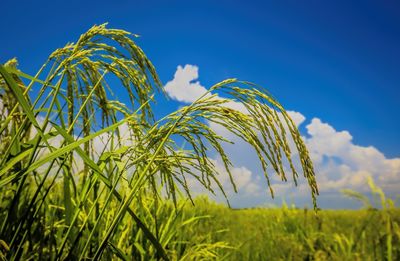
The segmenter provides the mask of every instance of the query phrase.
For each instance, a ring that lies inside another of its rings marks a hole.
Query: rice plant
[[[15,59],[0,66],[0,155],[0,257],[5,260],[93,260],[118,258],[130,260],[173,259],[216,259],[219,249],[230,248],[223,241],[212,242],[207,233],[203,239],[181,240],[176,231],[201,217],[183,216],[181,198],[193,199],[187,180],[190,176],[213,194],[217,188],[224,194],[224,189],[219,180],[219,173],[209,155],[213,152],[221,159],[235,189],[235,180],[230,171],[232,164],[222,145],[230,141],[216,134],[208,123],[212,122],[222,126],[246,142],[255,150],[273,197],[273,189],[269,181],[271,170],[287,182],[287,174],[283,171],[285,162],[290,166],[293,183],[299,178],[292,155],[296,155],[309,186],[315,207],[318,192],[313,167],[306,148],[295,125],[280,103],[262,87],[234,79],[228,79],[216,84],[194,102],[160,119],[156,118],[152,110],[157,95],[164,95],[162,85],[152,64],[135,41],[136,36],[123,30],[109,29],[103,24],[91,28],[76,41],[54,51],[35,75],[29,75],[19,70]],[[226,106],[232,100],[244,104],[245,113]],[[165,198],[172,199],[173,205],[165,204]],[[117,96],[126,97],[126,102],[119,101]],[[227,97],[222,100],[217,94]],[[172,206],[174,211],[165,211]]]

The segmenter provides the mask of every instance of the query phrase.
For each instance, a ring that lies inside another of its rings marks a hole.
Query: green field
[[[156,237],[163,247],[171,260],[398,260],[400,256],[400,208],[350,210],[321,210],[317,212],[313,210],[292,208],[285,206],[281,208],[230,209],[226,206],[212,202],[206,196],[194,199],[194,206],[189,202],[179,201],[176,206],[170,201],[158,202],[149,197],[144,197],[139,205],[132,209]],[[39,214],[36,221],[28,231],[27,240],[21,250],[23,259],[44,260],[54,260],[66,227],[61,197],[54,196],[51,200],[53,206]],[[155,260],[160,258],[154,246],[131,218],[128,216],[121,220],[113,238],[108,243],[108,247],[102,256],[102,260]],[[84,218],[77,224],[72,238],[81,237],[80,242],[75,245],[67,243],[63,251],[70,254],[62,258],[78,259],[81,252],[76,250],[83,248],[90,238],[89,248],[96,249],[104,233],[103,227],[110,223],[115,213],[106,213],[98,228],[98,234],[90,236],[89,231],[77,231]],[[4,261],[9,249],[3,245],[2,250]],[[88,222],[87,227],[93,227],[94,223]],[[3,204],[1,213],[5,214]],[[1,220],[6,216],[0,214]]]
[[[225,249],[218,252],[228,260],[389,260],[398,260],[400,256],[400,232],[399,228],[400,216],[400,209],[382,210],[371,209],[359,210],[323,210],[316,213],[312,210],[291,208],[263,209],[248,209],[234,210],[203,201],[200,205],[200,213],[211,217],[201,221],[193,233],[194,235],[205,234],[210,230],[215,231],[212,235],[212,239],[218,241],[225,241],[236,249]]]

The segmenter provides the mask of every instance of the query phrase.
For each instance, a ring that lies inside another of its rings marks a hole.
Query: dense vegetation
[[[208,156],[212,153],[220,158],[235,189],[235,183],[230,171],[231,163],[223,148],[223,143],[230,142],[215,133],[207,122],[220,124],[254,148],[269,185],[270,175],[277,174],[284,181],[288,180],[284,166],[291,171],[291,180],[296,183],[299,177],[297,167],[301,170],[310,187],[314,205],[318,193],[312,162],[296,127],[284,109],[265,89],[250,83],[229,79],[212,86],[209,92],[200,97],[192,105],[184,106],[160,119],[153,115],[154,96],[163,94],[162,86],[153,66],[133,40],[134,35],[122,30],[108,29],[104,24],[92,28],[80,37],[76,43],[70,43],[54,52],[34,76],[19,71],[15,58],[0,67],[0,260],[108,260],[112,259],[135,260],[163,259],[168,260],[200,260],[226,257],[232,259],[238,242],[230,240],[223,227],[232,225],[223,222],[208,224],[210,215],[214,215],[213,220],[228,210],[226,217],[239,220],[236,215],[248,216],[249,211],[237,212],[203,203],[193,210],[189,203],[193,201],[187,179],[194,179],[212,194],[217,189],[224,193],[215,164]],[[285,218],[275,218],[291,209],[281,212],[269,212],[271,224],[284,231]],[[255,245],[253,250],[237,255],[238,259],[268,255],[257,250]],[[227,105],[232,101],[243,103],[246,112],[236,110]],[[264,221],[263,211],[250,216],[261,226]],[[268,247],[276,248],[274,235],[266,233]],[[293,224],[295,231],[298,225],[307,230],[311,225],[302,222]],[[239,222],[237,227],[248,226]],[[125,98],[123,103],[117,96]]]
[[[211,233],[211,242],[224,241],[234,248],[222,248],[218,249],[219,256],[224,257],[228,260],[400,260],[400,209],[394,207],[394,203],[391,199],[387,199],[381,190],[370,181],[374,201],[354,191],[345,191],[348,195],[362,201],[366,205],[360,210],[320,210],[316,213],[312,210],[289,207],[285,205],[281,208],[263,209],[241,209],[235,210],[211,202],[204,198],[197,199],[195,207],[189,207],[188,213],[194,211],[199,215],[207,215],[207,217],[198,222],[190,232],[190,237],[197,237]]]

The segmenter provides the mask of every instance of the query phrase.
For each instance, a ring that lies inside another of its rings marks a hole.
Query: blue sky
[[[226,78],[233,77],[251,81],[267,87],[270,91],[287,109],[301,113],[305,120],[300,129],[318,155],[327,158],[320,170],[328,176],[338,167],[349,167],[347,174],[365,172],[378,176],[379,169],[391,174],[385,181],[400,180],[400,171],[396,160],[400,158],[400,123],[399,119],[400,101],[400,5],[394,1],[310,1],[306,3],[299,1],[252,1],[76,1],[8,1],[2,4],[2,35],[0,43],[0,63],[17,56],[21,69],[29,73],[34,73],[53,50],[77,39],[79,35],[95,24],[109,22],[109,27],[120,28],[142,35],[137,41],[155,65],[163,83],[173,81],[177,66],[194,65],[201,86],[207,87]],[[383,157],[380,163],[370,168],[359,166],[354,161],[343,163],[344,149],[368,148],[372,145]],[[336,184],[335,191],[328,190],[321,199],[326,207],[351,206],[337,197],[337,192],[341,187]],[[328,153],[319,145],[333,135],[333,146],[337,140],[345,141],[348,146]],[[257,199],[241,197],[237,206],[264,204],[261,197]],[[239,168],[250,170],[253,181],[258,171],[242,162],[237,155]],[[324,137],[316,130],[326,130]],[[392,193],[396,188],[391,187],[387,192]],[[160,110],[168,103],[160,103]],[[172,103],[173,108],[181,103]],[[351,135],[350,141],[344,133]],[[327,125],[333,129],[329,133]],[[334,163],[329,163],[331,157]]]

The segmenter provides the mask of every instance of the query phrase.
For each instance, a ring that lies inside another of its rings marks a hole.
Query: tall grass
[[[293,181],[297,182],[298,174],[291,158],[295,149],[304,175],[309,183],[314,204],[318,192],[313,167],[306,148],[295,125],[281,105],[263,88],[247,82],[229,79],[212,86],[208,92],[194,102],[160,119],[156,119],[152,111],[155,96],[163,93],[162,85],[152,64],[134,41],[135,35],[122,30],[109,29],[102,25],[93,27],[75,42],[53,52],[34,77],[18,70],[15,58],[0,67],[1,120],[0,125],[0,249],[2,258],[7,260],[52,259],[94,260],[111,258],[147,260],[154,259],[196,259],[215,258],[219,249],[228,247],[224,242],[211,242],[206,233],[203,240],[196,238],[181,240],[176,231],[201,218],[182,213],[178,197],[192,198],[187,178],[194,178],[205,188],[214,194],[215,185],[224,193],[217,170],[208,156],[211,150],[221,159],[235,189],[235,184],[230,169],[232,165],[222,146],[227,139],[216,134],[206,122],[211,121],[224,127],[254,148],[273,196],[273,190],[269,182],[270,168],[286,182],[287,178],[282,166],[286,161],[291,168]],[[232,109],[226,105],[231,100],[240,102],[246,107],[247,113]],[[173,201],[174,211],[166,211],[167,205],[161,204],[165,195]],[[128,104],[120,102],[113,93],[127,98]],[[216,93],[222,94],[229,99],[217,98]],[[289,147],[289,141],[293,142],[294,148]],[[185,141],[183,148],[178,141]],[[197,245],[192,242],[204,242]]]

